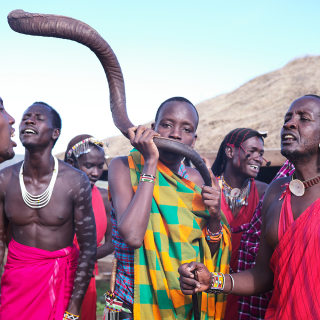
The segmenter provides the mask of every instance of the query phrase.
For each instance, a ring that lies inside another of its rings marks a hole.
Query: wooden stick
[[[116,277],[117,267],[117,260],[115,257],[112,262],[112,269],[110,281],[110,289],[111,293],[113,293],[115,288]]]

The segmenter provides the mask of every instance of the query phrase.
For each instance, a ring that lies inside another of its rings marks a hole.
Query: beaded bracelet
[[[217,272],[212,272],[212,282],[211,287],[207,290],[204,292],[211,294],[217,294],[222,293],[223,289],[224,291],[225,283],[225,276],[223,273]]]
[[[75,315],[70,313],[66,311],[65,311],[64,315],[63,320],[77,320],[79,319],[79,315]]]
[[[146,174],[142,174],[140,177],[139,183],[140,182],[149,182],[154,184],[155,182],[156,177],[152,175]]]
[[[220,230],[218,232],[214,233],[213,233],[210,231],[208,225],[206,228],[206,239],[207,241],[215,243],[220,241],[222,237],[223,233],[223,228],[221,222],[220,224]]]

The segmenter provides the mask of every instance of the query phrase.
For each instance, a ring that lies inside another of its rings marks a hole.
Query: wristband
[[[225,281],[225,276],[223,273],[217,272],[213,272],[212,275],[212,282],[211,287],[207,290],[204,292],[211,294],[217,294],[222,293],[223,289],[224,291]]]
[[[152,175],[146,174],[142,174],[140,177],[139,183],[140,182],[149,182],[154,184],[155,182],[156,177]]]
[[[66,311],[65,311],[64,315],[63,320],[77,320],[79,319],[79,315],[75,315],[70,313]]]
[[[226,295],[228,295],[232,293],[234,289],[234,279],[231,274],[229,274],[231,281],[231,289],[229,293],[226,293]]]
[[[206,239],[207,241],[215,243],[220,241],[222,237],[223,233],[223,228],[221,222],[220,224],[220,230],[218,232],[214,233],[213,233],[210,231],[208,225],[206,228]]]

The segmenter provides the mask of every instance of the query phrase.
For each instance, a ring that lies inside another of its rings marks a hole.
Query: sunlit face
[[[21,122],[19,126],[19,136],[22,143],[24,147],[29,148],[45,147],[46,146],[58,138],[60,134],[60,130],[56,128],[53,128],[52,119],[52,112],[50,108],[44,105],[38,104],[34,104],[27,109],[24,113]]]
[[[17,146],[15,142],[10,139],[13,135],[15,130],[11,127],[15,122],[14,118],[8,114],[3,105],[2,99],[0,97],[0,163],[13,158],[15,154],[13,148]]]
[[[264,146],[263,141],[260,137],[255,136],[250,138],[246,140],[242,143],[242,148],[234,148],[234,155],[232,161],[233,166],[236,170],[240,170],[239,167],[239,156],[240,154],[240,159],[241,173],[243,174],[248,178],[256,178],[263,163]]]
[[[91,151],[88,153],[82,155],[77,159],[77,163],[76,167],[80,170],[84,172],[90,180],[91,186],[93,186],[101,176],[103,172],[103,168],[105,161],[105,157],[103,149],[92,145],[90,143],[90,147]]]
[[[320,140],[320,100],[312,97],[303,97],[294,101],[285,115],[283,127],[281,131],[281,153],[286,157],[293,162],[297,160],[306,159],[318,152],[318,147]]]
[[[198,118],[195,110],[192,105],[185,102],[174,101],[170,101],[164,105],[160,111],[157,122],[152,125],[152,128],[157,132],[163,137],[173,139],[190,146],[194,147],[197,138],[196,133],[196,129]],[[162,162],[166,163],[170,163],[181,162],[182,157],[172,153],[159,150],[160,158]]]

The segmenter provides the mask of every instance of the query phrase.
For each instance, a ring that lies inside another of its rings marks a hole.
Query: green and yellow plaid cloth
[[[185,296],[180,290],[178,269],[181,264],[193,261],[204,263],[211,272],[218,271],[225,273],[229,273],[229,264],[231,253],[230,231],[226,220],[223,215],[223,238],[213,259],[205,238],[205,229],[210,217],[208,212],[203,203],[200,189],[192,182],[182,178],[171,171],[159,161],[154,190],[150,217],[142,248],[134,250],[134,320],[167,319],[193,319],[192,296]],[[201,320],[223,319],[226,305],[226,295],[209,295],[202,292],[199,296],[201,315]],[[134,148],[128,157],[132,186],[135,192],[138,186],[140,175],[143,169],[144,161],[142,155]]]

